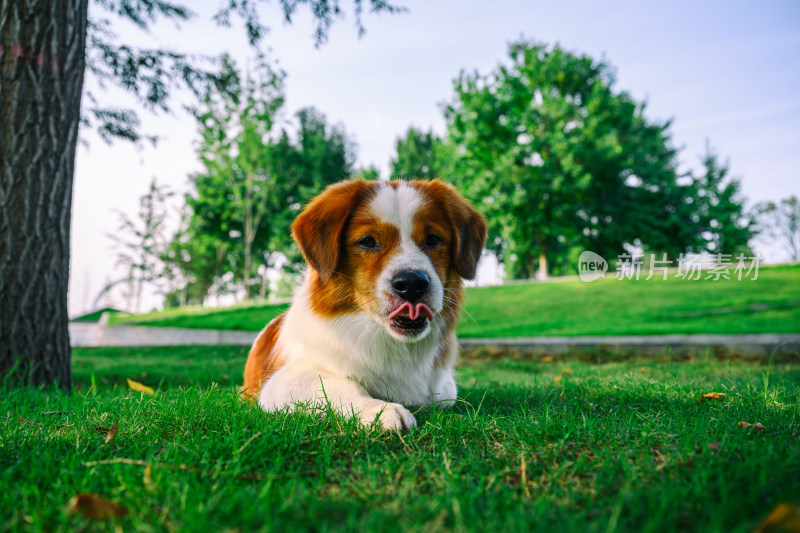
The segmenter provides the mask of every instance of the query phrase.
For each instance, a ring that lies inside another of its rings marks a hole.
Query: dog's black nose
[[[421,271],[412,271],[402,271],[394,275],[391,281],[391,285],[395,293],[402,298],[412,303],[417,301],[423,296],[429,285],[430,280],[427,274]]]

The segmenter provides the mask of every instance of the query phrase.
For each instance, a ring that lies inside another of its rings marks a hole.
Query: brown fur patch
[[[335,184],[329,187],[309,203],[293,223],[292,233],[309,265],[318,273],[323,282],[327,281],[337,269],[341,255],[341,237],[348,220],[357,207],[373,193],[377,183],[360,179]]]
[[[429,182],[412,182],[432,204],[443,210],[450,224],[452,240],[450,247],[451,262],[452,266],[463,279],[474,279],[487,234],[487,226],[484,217],[467,202],[457,191],[453,186],[437,179]]]
[[[285,312],[272,320],[260,333],[249,353],[244,372],[244,383],[240,390],[248,401],[255,401],[265,382],[278,370],[285,364],[285,360],[275,345],[285,316]]]
[[[453,366],[458,355],[458,349],[457,342],[454,336],[448,334],[443,340],[438,349],[433,365],[440,368],[446,366]]]
[[[331,317],[374,307],[379,301],[376,291],[377,280],[400,241],[399,233],[396,227],[383,221],[362,209],[357,209],[351,215],[343,231],[339,261],[336,270],[328,280],[323,282],[320,275],[311,274],[311,309],[322,316]],[[363,237],[372,237],[378,245],[378,250],[364,250],[358,243]]]

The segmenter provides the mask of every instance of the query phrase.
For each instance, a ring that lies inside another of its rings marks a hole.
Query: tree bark
[[[71,387],[70,348],[68,326],[67,296],[69,269],[71,199],[85,61],[88,0],[0,0],[0,380],[20,384],[57,384],[63,387]]]
[[[543,246],[541,251],[539,255],[539,276],[542,281],[548,279],[548,272],[547,251],[547,247]]]

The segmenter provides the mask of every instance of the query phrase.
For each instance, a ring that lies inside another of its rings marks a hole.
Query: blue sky
[[[695,167],[707,139],[723,158],[729,158],[733,174],[740,177],[748,203],[800,194],[800,1],[767,1],[647,2],[635,1],[515,1],[433,0],[396,2],[409,8],[407,15],[366,17],[367,35],[359,40],[350,17],[334,26],[328,44],[314,48],[310,18],[300,14],[291,27],[275,22],[265,42],[287,73],[287,120],[300,108],[313,105],[326,114],[330,122],[342,122],[359,145],[359,165],[376,164],[386,176],[395,141],[410,125],[445,132],[440,104],[452,97],[452,81],[461,70],[488,72],[505,59],[507,44],[521,36],[607,59],[617,70],[617,87],[648,103],[646,115],[655,120],[673,119],[673,140],[683,149],[681,158],[685,168]],[[121,277],[107,235],[117,227],[116,209],[132,215],[152,176],[180,191],[186,190],[187,176],[198,168],[194,152],[196,128],[191,118],[179,111],[170,116],[141,115],[144,130],[164,137],[157,148],[138,148],[119,142],[107,147],[90,132],[82,132],[87,145],[79,148],[74,199],[70,312],[84,311],[105,282]],[[173,24],[159,24],[146,35],[124,24],[114,27],[124,41],[149,46],[160,45],[212,55],[229,51],[242,66],[253,56],[241,31],[217,29],[209,20],[218,4],[217,0],[190,2],[199,17],[178,31]],[[129,97],[113,89],[104,96],[106,102],[131,106]],[[263,8],[264,21],[281,20],[274,5]],[[782,260],[781,249],[764,246],[770,260]],[[186,95],[175,95],[175,104],[186,100]]]

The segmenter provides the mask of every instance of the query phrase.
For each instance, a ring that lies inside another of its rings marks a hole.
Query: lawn
[[[451,411],[419,411],[420,427],[402,436],[363,428],[338,416],[301,413],[267,414],[237,399],[234,386],[239,384],[247,349],[227,347],[172,347],[120,349],[75,349],[73,393],[27,389],[2,389],[0,399],[4,420],[0,440],[0,531],[79,531],[111,529],[153,531],[527,531],[750,531],[778,502],[800,503],[800,365],[795,361],[748,362],[705,359],[683,361],[626,360],[597,365],[574,360],[479,358],[461,362],[459,379],[461,400]],[[128,517],[96,522],[70,511],[68,501],[79,492],[91,493],[128,507]],[[157,389],[153,397],[128,389],[127,377]],[[724,393],[722,400],[699,401],[701,394]],[[765,429],[743,428],[738,422],[761,423]],[[108,444],[108,427],[119,427]]]
[[[670,277],[665,281],[660,279],[620,280],[609,278],[589,283],[574,281],[543,283],[528,283],[468,289],[465,302],[466,311],[458,327],[458,334],[464,338],[603,335],[632,335],[690,333],[800,333],[800,265],[760,268],[757,280],[684,280]],[[226,329],[256,331],[287,308],[287,304],[241,306],[225,309],[176,309],[154,314],[115,317],[113,322],[170,327]]]

